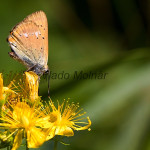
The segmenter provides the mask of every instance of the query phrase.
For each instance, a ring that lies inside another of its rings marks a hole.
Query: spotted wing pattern
[[[44,12],[42,11],[38,11],[28,16],[21,22],[14,27],[10,33],[10,34],[8,37],[8,43],[10,44],[12,51],[10,54],[11,56],[21,62],[29,68],[33,67],[34,65],[47,66],[48,56],[48,25],[46,16]]]

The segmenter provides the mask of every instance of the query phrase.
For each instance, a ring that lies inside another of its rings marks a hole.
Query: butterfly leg
[[[9,54],[8,52],[9,56],[16,60],[18,60],[19,59],[17,55],[13,52],[9,52]]]
[[[32,71],[34,71],[34,68],[37,66],[35,65],[27,69],[27,72]]]

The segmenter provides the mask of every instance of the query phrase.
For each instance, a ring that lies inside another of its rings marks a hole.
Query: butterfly
[[[9,55],[16,60],[20,62],[26,66],[28,70],[26,71],[31,71],[35,72],[38,76],[42,76],[44,74],[49,72],[49,69],[47,64],[48,62],[48,24],[46,14],[42,11],[38,11],[34,13],[33,13],[28,16],[22,21],[15,26],[10,32],[10,34],[7,39],[8,42],[11,48],[11,52],[9,52]]]

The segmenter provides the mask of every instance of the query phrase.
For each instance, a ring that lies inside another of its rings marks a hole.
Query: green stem
[[[27,139],[26,142],[26,150],[29,150],[27,142]]]
[[[54,150],[57,150],[57,146],[58,142],[57,137],[54,142]]]

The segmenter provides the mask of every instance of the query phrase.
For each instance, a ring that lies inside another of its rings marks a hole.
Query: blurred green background
[[[68,80],[63,79],[51,80],[51,86],[50,90],[52,101],[61,100],[69,98],[75,102],[80,102],[80,106],[85,110],[92,121],[91,131],[85,131],[75,132],[75,137],[64,138],[64,143],[70,143],[70,146],[59,144],[58,150],[134,150],[150,150],[150,1],[146,0],[27,0],[23,1],[13,0],[2,0],[0,6],[0,66],[0,70],[9,73],[10,71],[17,72],[26,70],[26,68],[19,63],[8,56],[10,49],[6,41],[7,36],[14,25],[23,20],[23,18],[32,13],[39,10],[43,10],[47,15],[49,26],[49,59],[48,64],[52,72],[59,73],[63,71],[73,76],[74,71],[95,72],[105,72],[109,75],[104,79],[99,79],[75,80],[72,78]],[[47,82],[42,78],[40,85],[40,93],[43,97],[43,99],[47,99]],[[44,144],[39,150],[53,149],[53,141]]]

